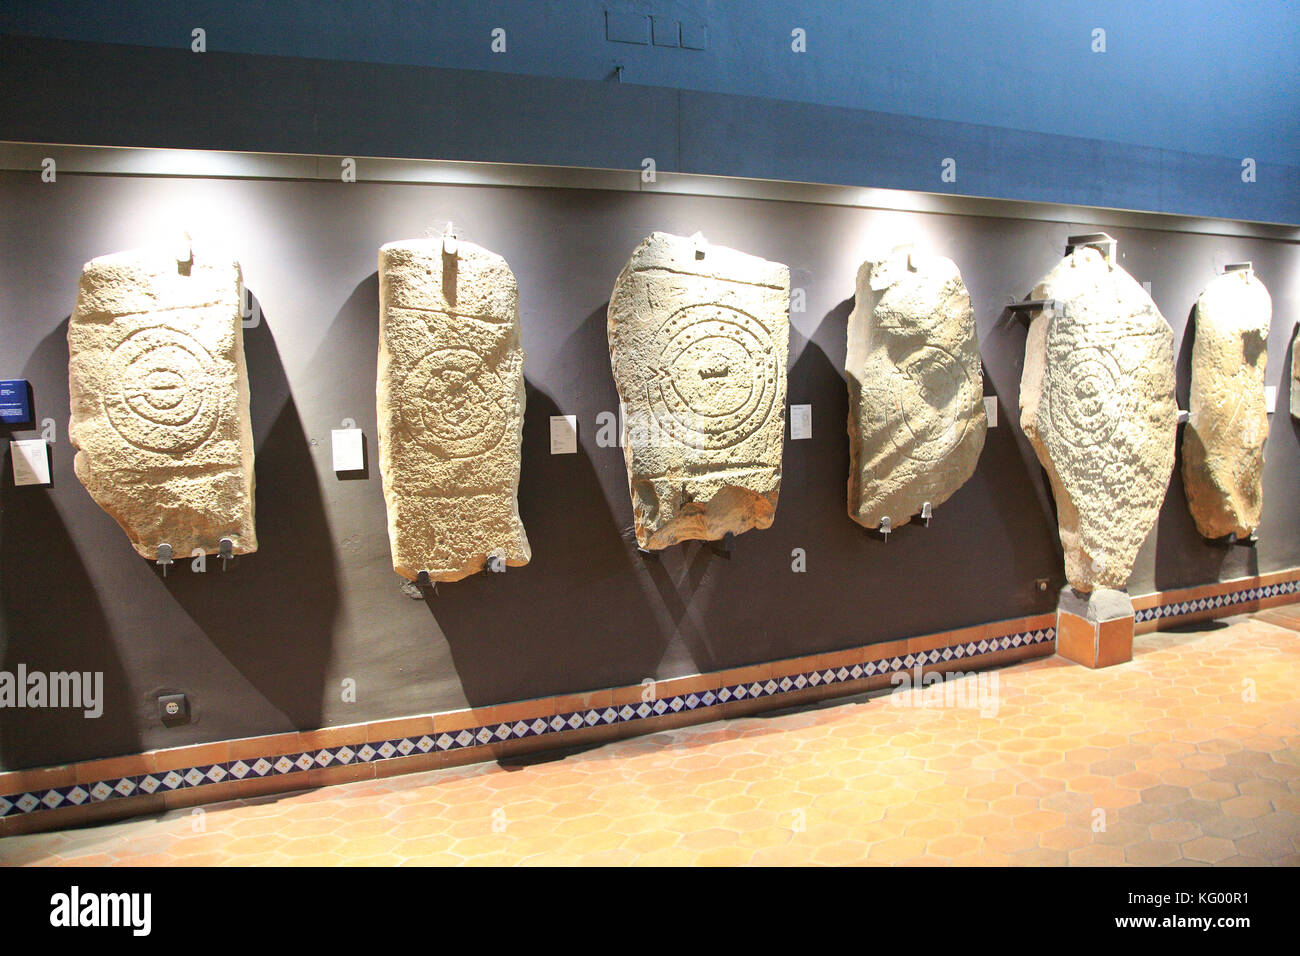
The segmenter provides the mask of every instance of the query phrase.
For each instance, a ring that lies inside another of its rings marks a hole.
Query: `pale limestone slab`
[[[638,246],[616,281],[608,310],[608,332],[613,372],[624,414],[623,437],[637,543],[644,549],[658,550],[688,539],[714,540],[773,523],[781,479],[788,342],[789,270],[783,265],[695,239],[655,232]]]
[[[508,566],[523,566],[532,554],[517,507],[525,389],[516,279],[502,256],[460,239],[448,253],[439,239],[390,242],[379,250],[380,324],[377,393],[380,460],[394,570],[413,581],[425,570],[432,581],[454,581],[483,570],[494,557]]]
[[[956,265],[949,259],[900,248],[883,260],[864,262],[858,271],[855,306],[849,318],[846,369],[849,392],[850,471],[848,485],[849,517],[868,528],[878,528],[887,516],[893,529],[907,523],[927,502],[936,509],[974,474],[987,430],[978,339],[969,295]]]
[[[1038,313],[1029,329],[1020,393],[1021,424],[1049,477],[1055,499],[1067,579],[1080,592],[1100,588],[1125,589],[1138,551],[1157,520],[1174,464],[1177,424],[1172,331],[1145,290],[1118,265],[1111,265],[1096,249],[1080,247],[1062,260],[1034,289],[1030,298],[1057,300],[1057,311]]]
[[[189,261],[178,261],[177,248],[144,249],[99,257],[85,264],[68,330],[71,433],[75,473],[95,501],[119,523],[140,555],[155,559],[160,544],[169,544],[177,561],[196,552],[218,554],[221,538],[231,538],[234,555],[257,550],[254,520],[254,450],[249,412],[249,385],[243,347],[241,269],[230,257],[197,242],[183,252]]]
[[[1292,342],[1292,359],[1290,393],[1289,405],[1291,415],[1296,418],[1300,418],[1300,326],[1298,326]]]
[[[1260,522],[1265,446],[1269,426],[1265,393],[1268,336],[1272,313],[1271,296],[1252,271],[1228,272],[1211,280],[1196,302],[1188,421],[1183,431],[1183,477],[1190,509],[1200,534],[1212,539],[1234,534],[1243,538],[1253,535]]]

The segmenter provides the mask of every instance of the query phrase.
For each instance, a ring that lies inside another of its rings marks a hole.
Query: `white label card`
[[[996,397],[985,397],[984,400],[987,422],[988,427],[997,427],[998,423],[998,406]]]
[[[572,454],[577,452],[577,415],[563,415],[561,416],[550,416],[550,451],[551,455],[564,454]]]
[[[15,485],[48,485],[50,481],[50,472],[48,446],[44,439],[10,440],[13,473]]]
[[[1278,386],[1274,385],[1265,385],[1265,400],[1267,413],[1271,413],[1275,412],[1278,393]]]
[[[336,472],[361,471],[364,467],[363,431],[356,428],[332,429],[332,446],[333,468]]]
[[[812,435],[812,406],[808,404],[790,405],[790,431],[792,440],[811,439]]]

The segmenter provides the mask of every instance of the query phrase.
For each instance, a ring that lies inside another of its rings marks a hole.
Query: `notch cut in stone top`
[[[257,550],[254,520],[254,450],[249,412],[250,396],[242,333],[243,288],[240,267],[231,257],[201,241],[190,244],[188,261],[179,259],[174,244],[97,257],[84,266],[68,331],[71,410],[70,441],[75,449],[74,472],[95,501],[121,525],[138,554],[153,560],[164,543],[182,560],[196,551],[218,555],[223,537],[231,539],[233,555]]]
[[[969,296],[956,264],[945,257],[922,255],[910,247],[900,247],[884,259],[864,262],[858,271],[855,306],[849,318],[846,363],[849,398],[850,471],[848,485],[848,516],[865,527],[898,529],[929,505],[932,510],[947,500],[974,473],[987,431],[977,331]]]
[[[379,250],[380,324],[377,396],[380,465],[395,572],[414,582],[425,571],[432,581],[456,581],[485,569],[495,557],[516,568],[530,561],[531,549],[517,507],[525,394],[516,280],[502,256],[460,239],[451,254],[441,238],[387,243]]]
[[[642,549],[655,550],[689,539],[713,540],[772,525],[780,487],[788,343],[789,270],[786,266],[701,240],[656,232],[639,244],[616,281],[607,314],[612,369],[624,411],[623,440],[637,541]]]

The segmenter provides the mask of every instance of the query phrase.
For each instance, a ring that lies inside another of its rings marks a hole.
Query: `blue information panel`
[[[26,380],[7,380],[0,382],[0,421],[7,423],[26,423],[32,421],[29,384]]]

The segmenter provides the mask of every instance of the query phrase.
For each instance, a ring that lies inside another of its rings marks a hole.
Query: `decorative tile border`
[[[639,722],[689,715],[688,723],[702,723],[728,715],[727,705],[767,700],[772,710],[807,696],[804,692],[869,681],[880,682],[899,672],[970,661],[974,667],[992,665],[1018,649],[1028,656],[1052,653],[1056,634],[1047,615],[825,654],[816,654],[733,671],[664,680],[663,685],[699,687],[648,701],[640,700],[640,687],[613,689],[586,695],[616,702],[571,710],[577,695],[416,718],[304,732],[301,737],[331,740],[330,746],[256,754],[257,738],[229,742],[233,752],[254,753],[241,759],[202,761],[199,753],[220,757],[208,744],[155,753],[161,765],[165,754],[185,764],[175,769],[117,775],[74,782],[78,765],[57,769],[61,784],[0,795],[0,835],[12,831],[3,824],[31,820],[41,830],[40,816],[47,811],[93,807],[125,800],[120,815],[129,815],[142,798],[181,794],[188,803],[204,803],[206,787],[213,801],[232,797],[230,784],[267,781],[260,793],[308,786],[306,775],[352,767],[369,776],[382,767],[398,768],[402,758],[458,753],[460,763],[492,758],[500,745],[552,737],[556,748],[565,745],[567,733],[598,728],[626,728],[627,737],[656,726]],[[1136,623],[1145,632],[1171,621],[1235,613],[1253,602],[1288,603],[1300,595],[1299,568],[1250,578],[1135,597]],[[49,827],[79,822],[65,814],[53,814]],[[762,671],[753,679],[723,680],[742,671]],[[298,734],[266,738],[265,747],[278,739],[281,748]],[[429,730],[392,735],[413,725]],[[369,741],[361,738],[386,729],[388,733]],[[470,726],[456,727],[457,719],[471,718]],[[325,783],[350,779],[326,774]],[[495,711],[504,719],[487,719]]]
[[[1263,600],[1300,593],[1300,580],[1290,580],[1263,586],[1258,586],[1205,595],[1191,599],[1161,604],[1136,611],[1135,622],[1140,623],[1218,610],[1247,602]]]
[[[234,780],[286,777],[311,771],[361,763],[377,763],[420,754],[470,750],[508,741],[554,735],[590,727],[623,725],[684,712],[699,713],[701,723],[720,716],[722,705],[745,700],[779,699],[782,695],[958,661],[971,660],[1014,649],[1054,643],[1055,629],[1045,628],[960,642],[941,647],[798,672],[645,701],[538,715],[529,719],[487,724],[439,733],[389,739],[179,768],[164,772],[131,775],[0,796],[0,818],[67,807],[201,788]]]

